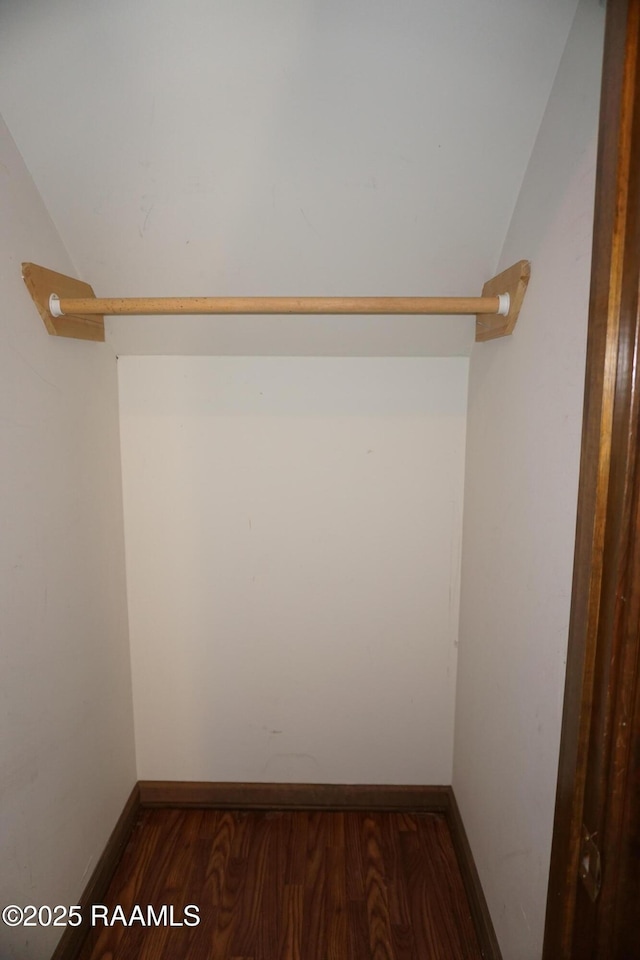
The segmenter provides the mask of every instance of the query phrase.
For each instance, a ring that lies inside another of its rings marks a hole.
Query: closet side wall
[[[123,357],[119,364],[126,540],[138,769],[141,779],[371,783],[449,783],[451,779],[467,372],[467,358],[319,358]]]
[[[123,545],[116,364],[109,346],[49,337],[21,280],[21,260],[32,260],[68,274],[74,269],[7,129],[0,120],[0,435],[0,784],[2,820],[0,835],[0,904],[74,905],[83,889],[135,782],[135,765]],[[54,927],[16,928],[0,925],[0,955],[18,959],[49,956],[62,931]]]
[[[514,337],[475,346],[471,360],[464,516],[461,612],[453,784],[505,959],[538,960],[541,954],[559,747],[571,589],[581,431],[604,13],[595,0],[584,0],[579,5],[503,249],[499,269],[524,256],[532,260],[532,279]]]

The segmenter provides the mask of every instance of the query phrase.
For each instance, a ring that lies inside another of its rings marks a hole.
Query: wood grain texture
[[[22,263],[22,273],[24,282],[49,333],[54,336],[102,342],[105,340],[103,316],[92,309],[91,314],[74,313],[69,310],[69,315],[62,317],[54,317],[49,311],[49,296],[54,293],[61,297],[85,298],[86,302],[93,304],[95,299],[93,290],[89,284],[83,282],[32,263]]]
[[[638,771],[630,762],[640,751],[640,719],[633,709],[638,696],[638,657],[640,653],[640,613],[637,554],[640,538],[637,502],[640,489],[638,429],[638,344],[640,335],[638,293],[640,269],[640,0],[618,0],[607,4],[598,152],[593,254],[588,328],[586,380],[573,588],[560,756],[543,960],[640,957],[640,928],[636,920],[640,878],[638,868],[638,825],[630,818]],[[583,825],[588,833],[597,835],[602,856],[603,882],[599,898],[593,904],[579,878]]]
[[[143,806],[196,807],[208,807],[236,809],[280,809],[383,810],[444,812],[448,807],[451,788],[447,786],[306,784],[202,782],[190,781],[144,781],[139,781],[140,797]]]
[[[484,297],[176,297],[108,298],[80,297],[76,295],[61,296],[60,307],[64,314],[85,315],[97,314],[104,315],[285,315],[289,314],[300,315],[454,315],[495,314],[499,308],[498,294],[508,291],[500,289]],[[47,295],[58,291],[51,287]]]
[[[103,902],[110,908],[121,905],[127,915],[135,904],[160,910],[163,905],[172,905],[177,922],[187,904],[198,905],[202,922],[196,927],[98,926],[90,933],[79,960],[166,960],[177,957],[193,960],[399,960],[481,960],[482,955],[446,821],[442,814],[351,811],[235,811],[204,809],[155,809],[145,808]]]
[[[489,297],[509,293],[510,303],[508,314],[504,316],[495,314],[491,316],[477,315],[476,320],[476,341],[481,342],[511,335],[515,328],[524,299],[531,273],[531,263],[525,259],[517,262],[490,280],[486,282],[483,288],[483,297]]]
[[[595,671],[582,822],[596,837],[602,860],[602,887],[594,907],[581,884],[578,889],[573,950],[587,956],[640,957],[638,847],[639,824],[631,812],[639,789],[638,767],[631,762],[640,742],[640,718],[633,705],[638,696],[638,661],[640,657],[640,522],[638,502],[640,497],[640,373],[637,366],[640,329],[640,2],[628,5],[621,113],[622,142],[619,153],[617,214],[614,229],[613,262],[621,268],[610,288],[610,298],[616,309],[617,336],[609,486],[600,609],[596,640]]]

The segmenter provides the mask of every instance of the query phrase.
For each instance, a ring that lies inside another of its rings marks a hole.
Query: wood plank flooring
[[[184,908],[191,903],[199,908],[200,924],[188,927],[99,924],[90,931],[79,960],[353,960],[482,960],[448,828],[443,815],[312,811],[276,812],[243,812],[188,809],[144,809],[104,900],[110,915],[117,904],[127,918],[137,903],[146,919],[148,904],[158,913],[163,905],[172,906],[174,922],[182,921]]]

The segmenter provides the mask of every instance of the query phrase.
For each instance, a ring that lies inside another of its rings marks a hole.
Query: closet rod
[[[226,315],[269,314],[322,314],[345,315],[349,314],[422,315],[508,315],[510,303],[509,292],[488,297],[225,297],[61,298],[53,292],[49,299],[49,309],[53,317],[88,315],[109,315],[118,316],[141,315],[189,315],[212,314]]]
[[[476,340],[487,340],[513,333],[530,274],[530,262],[521,260],[486,282],[479,297],[222,297],[96,298],[93,289],[88,283],[32,263],[22,263],[23,279],[49,333],[56,336],[99,341],[105,340],[104,316],[209,314],[224,315],[250,314],[385,315],[476,315]]]

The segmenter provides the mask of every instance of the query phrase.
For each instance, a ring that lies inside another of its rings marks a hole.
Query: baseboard
[[[445,812],[457,859],[460,868],[483,958],[487,960],[502,960],[502,956],[472,853],[454,793],[450,786],[447,808]]]
[[[76,927],[67,926],[50,960],[75,960],[79,954],[89,930],[89,918],[91,904],[101,903],[135,824],[140,808],[140,792],[137,782],[130,795],[88,882],[78,902],[81,907],[83,923]]]
[[[449,805],[450,786],[310,784],[302,783],[235,783],[179,781],[144,781],[139,781],[141,806],[202,807],[256,809],[287,809],[386,810],[434,812],[445,812]]]

